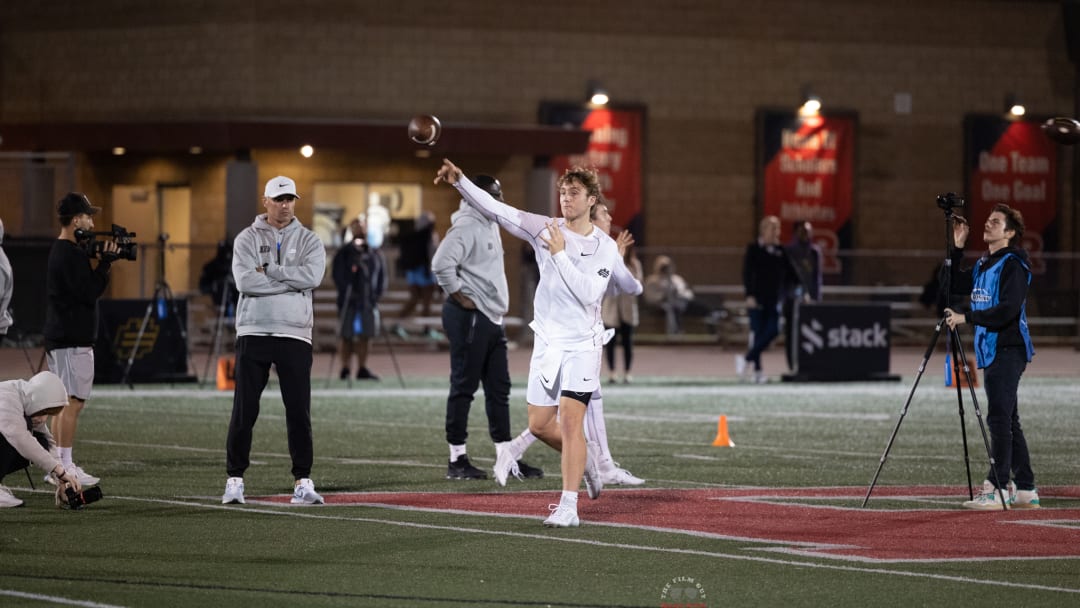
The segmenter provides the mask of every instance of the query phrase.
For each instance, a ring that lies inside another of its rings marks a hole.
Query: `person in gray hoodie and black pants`
[[[451,227],[433,256],[432,269],[439,284],[447,294],[442,311],[443,327],[449,343],[451,361],[450,384],[445,425],[450,452],[446,479],[487,479],[486,473],[470,464],[466,452],[467,424],[472,401],[479,384],[483,382],[490,437],[499,451],[511,441],[509,405],[510,381],[508,367],[507,343],[502,320],[508,310],[509,298],[503,258],[503,251],[498,225],[462,200],[459,210],[451,216]],[[493,177],[478,174],[472,181],[497,199],[502,200],[501,184]],[[522,477],[542,478],[543,471],[518,461]]]
[[[270,367],[274,365],[279,379],[285,411],[288,443],[295,480],[292,504],[322,504],[324,499],[315,491],[310,475],[313,459],[313,444],[310,418],[313,310],[313,291],[322,283],[325,267],[325,249],[319,238],[294,216],[298,197],[294,180],[279,175],[266,183],[263,204],[267,212],[256,217],[252,225],[239,233],[234,242],[232,270],[239,297],[236,310],[236,359],[234,404],[227,437],[227,483],[222,503],[244,503],[243,475],[248,467],[253,431],[259,412],[261,395],[268,382]]]

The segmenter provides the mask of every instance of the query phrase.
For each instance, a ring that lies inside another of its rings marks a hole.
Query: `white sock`
[[[454,445],[449,445],[450,453],[450,461],[453,462],[457,460],[461,456],[466,456],[466,444]]]
[[[603,415],[603,400],[602,395],[598,392],[594,392],[586,410],[585,419],[585,430],[587,440],[598,444],[600,448],[601,462],[610,461],[611,457],[607,437],[606,426]]]
[[[572,507],[576,512],[576,508],[578,500],[578,493],[576,492],[563,490],[561,494],[560,504],[568,507]]]
[[[72,455],[72,447],[58,447],[59,454],[62,464],[65,469],[71,468],[73,466]]]
[[[515,440],[521,442],[522,448],[522,453],[538,439],[532,433],[527,427]]]

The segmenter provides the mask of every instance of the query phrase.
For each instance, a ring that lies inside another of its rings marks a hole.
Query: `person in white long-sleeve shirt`
[[[587,451],[583,420],[592,394],[600,388],[601,360],[605,331],[601,317],[601,303],[611,277],[620,261],[615,241],[590,223],[590,209],[600,198],[600,190],[596,173],[582,168],[571,168],[558,181],[561,218],[553,218],[525,212],[498,201],[465,177],[461,169],[445,159],[434,181],[453,185],[467,202],[511,234],[530,243],[534,249],[541,276],[534,299],[534,319],[530,324],[535,336],[527,389],[529,428],[536,437],[561,453],[563,488],[560,503],[550,506],[551,514],[543,523],[550,527],[570,527],[580,525],[577,510],[578,491],[584,476],[590,497],[597,497],[602,486],[595,460],[586,468]]]

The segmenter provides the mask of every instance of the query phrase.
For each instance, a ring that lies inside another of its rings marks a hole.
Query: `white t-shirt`
[[[633,281],[621,260],[614,240],[595,227],[587,236],[565,229],[565,220],[521,211],[497,200],[463,176],[455,185],[466,201],[488,217],[492,218],[509,233],[529,243],[533,248],[540,274],[533,305],[534,319],[530,325],[539,337],[552,346],[562,350],[590,350],[602,346],[604,331],[601,315],[601,303],[613,273],[623,272]],[[566,243],[565,250],[553,256],[540,236],[548,237],[545,224],[554,221],[562,228]],[[633,283],[624,283],[633,289]]]

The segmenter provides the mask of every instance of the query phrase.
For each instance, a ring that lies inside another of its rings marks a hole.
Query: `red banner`
[[[1058,206],[1057,171],[1058,161],[1056,144],[1047,138],[1037,122],[1012,122],[996,117],[969,117],[967,121],[968,128],[968,200],[970,209],[966,215],[973,224],[973,233],[981,233],[981,227],[995,204],[1003,203],[1022,212],[1025,225],[1023,246],[1031,256],[1032,271],[1037,274],[1045,273],[1045,260],[1040,256],[1041,252],[1055,250],[1057,244],[1053,228]]]
[[[761,174],[763,178],[762,190],[763,214],[779,216],[782,226],[782,239],[785,243],[790,237],[793,224],[797,221],[809,221],[813,226],[813,239],[823,250],[823,273],[838,273],[842,269],[836,254],[840,248],[851,248],[853,193],[855,117],[843,116],[831,117],[817,116],[805,118],[783,113],[767,113],[761,116],[763,151]]]
[[[582,166],[598,170],[603,194],[609,205],[615,226],[622,228],[636,227],[640,221],[639,217],[642,207],[642,155],[643,111],[634,109],[610,109],[602,108],[588,111],[579,127],[592,132],[588,148],[583,155],[553,157],[550,166],[560,175],[570,166]]]

